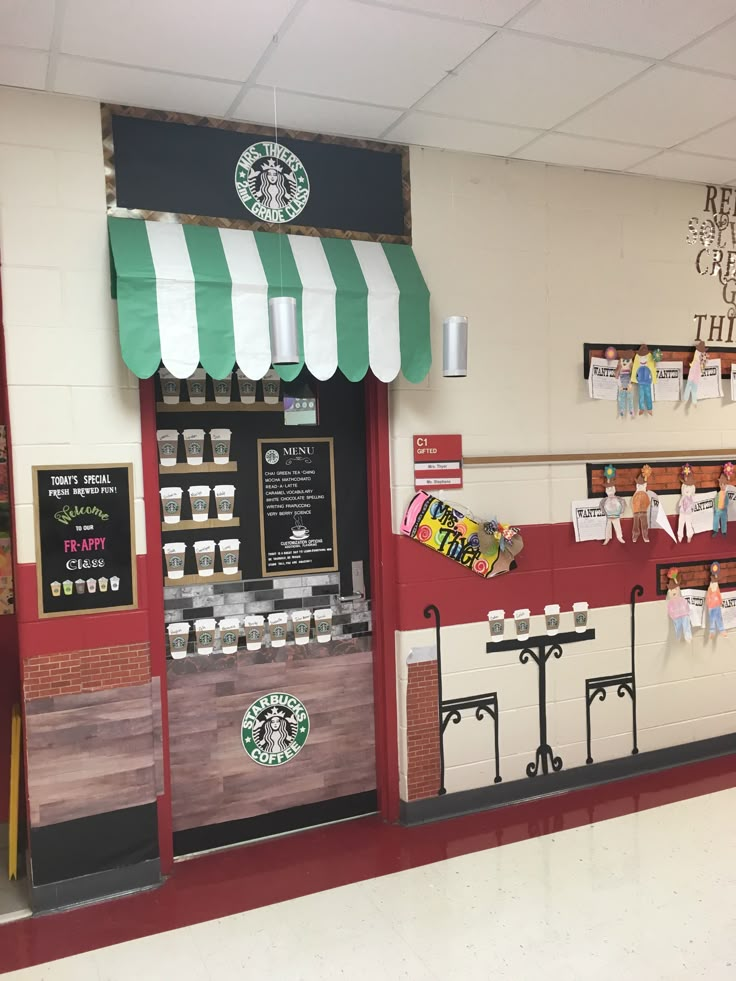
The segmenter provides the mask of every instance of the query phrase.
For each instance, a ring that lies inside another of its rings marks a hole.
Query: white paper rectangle
[[[591,361],[588,381],[589,385],[589,394],[590,398],[613,401],[617,401],[618,383],[615,374],[617,362],[609,362],[603,358],[592,357]]]
[[[715,491],[711,492],[696,493],[693,498],[692,518],[694,534],[713,531],[713,499],[715,495]]]
[[[721,398],[723,394],[722,388],[721,371],[721,358],[716,359],[708,359],[700,380],[698,386],[698,400],[717,398]]]
[[[661,504],[657,494],[653,492],[649,491],[651,502],[649,510],[648,520],[650,529],[660,529],[666,532],[673,541],[676,541],[676,537],[664,508]]]
[[[601,541],[605,539],[606,518],[600,507],[600,499],[572,501],[572,517],[576,542],[591,541]]]
[[[657,367],[657,380],[653,389],[655,401],[680,401],[682,397],[683,375],[683,365],[678,362],[661,362]]]
[[[722,614],[724,630],[736,629],[736,591],[721,592],[722,600]]]
[[[702,628],[704,624],[705,590],[693,589],[682,589],[681,592],[683,597],[687,600],[689,607],[691,626],[694,628]]]

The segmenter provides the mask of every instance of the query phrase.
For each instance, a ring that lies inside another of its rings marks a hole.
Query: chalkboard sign
[[[137,608],[137,593],[132,486],[132,465],[126,464],[58,467],[38,466],[33,468],[39,617],[76,615]]]
[[[306,437],[302,439],[258,439],[262,572],[265,577],[293,573],[336,571],[338,567],[336,524],[333,438]]]

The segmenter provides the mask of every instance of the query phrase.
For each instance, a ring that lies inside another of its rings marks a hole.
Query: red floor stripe
[[[379,818],[367,818],[217,853],[176,865],[173,875],[158,889],[104,903],[0,926],[0,974],[48,961],[225,916],[379,876],[632,813],[736,786],[736,756],[730,756],[482,813],[413,828],[383,825]]]

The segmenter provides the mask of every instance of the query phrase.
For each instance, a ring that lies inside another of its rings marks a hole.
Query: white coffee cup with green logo
[[[260,649],[262,645],[264,633],[264,616],[254,614],[248,615],[244,618],[244,627],[246,642],[246,647],[248,651],[256,651]]]
[[[204,618],[195,621],[195,633],[197,653],[201,655],[207,655],[211,654],[214,648],[216,621],[212,618]]]
[[[224,379],[213,379],[213,386],[215,401],[222,404],[229,403],[231,399],[232,374],[228,374]]]
[[[179,522],[181,517],[181,504],[183,491],[181,487],[165,487],[160,490],[164,523],[173,524]]]
[[[322,609],[316,609],[314,612],[316,640],[320,643],[325,643],[331,640],[332,630],[332,611],[329,607]]]
[[[239,570],[239,554],[240,540],[234,539],[219,540],[219,546],[222,569],[223,573],[229,575],[236,575]]]
[[[209,518],[210,496],[211,490],[210,486],[206,485],[190,486],[189,493],[192,518],[195,522],[206,522]]]
[[[203,460],[205,433],[204,429],[184,429],[183,434],[187,463],[192,466],[198,466],[202,464]]]
[[[215,558],[215,542],[212,540],[195,541],[194,548],[198,575],[204,577],[212,576],[214,572]]]
[[[180,380],[172,375],[166,368],[162,367],[159,371],[159,375],[163,402],[166,404],[177,404],[180,400],[180,388],[181,384]]]
[[[189,395],[189,399],[192,404],[203,404],[206,399],[206,372],[202,367],[196,369],[193,373],[187,380],[187,386]]]
[[[504,633],[505,621],[504,619],[505,613],[503,609],[497,610],[489,611],[487,615],[488,617],[490,633],[492,642],[497,643],[503,639]]]
[[[229,521],[233,519],[235,489],[235,485],[216,485],[214,488],[216,512],[218,520],[223,521]]]
[[[157,430],[157,440],[160,464],[165,467],[175,466],[177,462],[179,434],[177,430]]]
[[[210,433],[214,463],[218,465],[223,465],[229,463],[230,455],[230,446],[232,433],[230,429],[212,429]]]
[[[517,639],[522,641],[529,639],[530,629],[530,609],[520,609],[513,612],[516,627]]]
[[[311,610],[296,610],[291,613],[295,644],[300,645],[304,645],[308,643],[310,638],[311,614]]]
[[[288,618],[287,613],[277,612],[268,615],[270,639],[271,638],[271,647],[281,647],[285,645],[287,633]]]
[[[237,379],[240,398],[242,403],[254,403],[256,399],[257,384],[255,380],[248,378],[239,368],[237,371]]]
[[[280,393],[281,379],[277,372],[273,369],[269,369],[263,377],[262,382],[265,403],[274,404],[279,403]]]
[[[167,629],[169,640],[169,644],[171,655],[173,659],[180,659],[186,657],[190,630],[190,626],[188,622],[177,622],[168,624]]]
[[[168,579],[178,579],[183,577],[184,573],[186,550],[186,543],[182,542],[166,543],[163,547],[166,562]]]
[[[232,654],[237,652],[240,632],[240,622],[238,618],[234,617],[228,617],[219,621],[220,639],[222,652],[225,654]]]
[[[589,604],[586,602],[580,601],[582,602],[575,602],[572,607],[576,632],[583,633],[587,630],[588,622],[588,616]]]

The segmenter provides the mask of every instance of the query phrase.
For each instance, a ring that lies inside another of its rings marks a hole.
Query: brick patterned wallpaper
[[[408,664],[407,703],[407,781],[409,801],[437,796],[440,782],[438,708],[437,660],[412,663]]]
[[[122,646],[31,657],[23,660],[23,692],[26,701],[65,694],[76,694],[121,688],[146,683],[151,679],[149,646],[146,642],[134,645]]]
[[[712,561],[720,561],[719,583],[722,589],[729,589],[736,586],[736,557],[722,558],[715,556],[711,560],[699,562],[674,563],[657,565],[657,592],[662,595],[667,593],[668,570],[674,567],[679,569],[679,580],[681,588],[706,589],[710,582],[710,565]]]
[[[680,494],[682,481],[681,468],[684,463],[690,462],[693,472],[693,479],[698,493],[712,490],[714,494],[718,488],[718,480],[728,456],[721,461],[674,461],[666,463],[652,463],[642,457],[641,463],[637,463],[616,465],[616,475],[615,482],[618,494],[635,493],[635,481],[643,465],[649,462],[652,472],[647,488],[660,495],[667,494]],[[587,466],[588,492],[590,497],[605,496],[605,479],[603,473],[603,465],[597,464]]]

